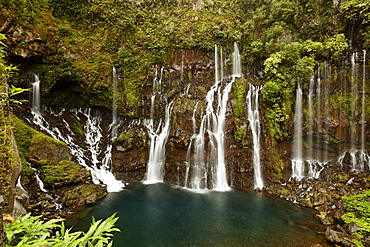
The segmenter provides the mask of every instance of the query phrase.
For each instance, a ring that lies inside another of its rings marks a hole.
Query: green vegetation
[[[362,193],[350,196],[343,196],[342,198],[346,212],[342,217],[343,221],[348,224],[351,223],[355,223],[359,228],[358,235],[361,239],[365,241],[364,235],[368,236],[370,233],[370,205],[369,201],[370,195],[370,190]],[[361,244],[356,246],[362,246]]]
[[[248,84],[246,80],[240,78],[236,80],[233,86],[233,90],[234,98],[236,101],[234,105],[234,116],[239,119],[245,119],[246,117],[246,109],[244,105],[243,107],[243,103],[245,102],[247,91]]]
[[[103,247],[106,246],[112,246],[112,242],[111,237],[113,236],[113,232],[119,232],[119,229],[114,227],[114,225],[118,219],[114,214],[105,220],[100,220],[96,221],[93,217],[92,223],[89,229],[86,233],[81,231],[72,232],[70,229],[66,229],[62,219],[54,219],[47,221],[40,220],[41,216],[31,217],[29,213],[27,215],[15,219],[13,223],[5,222],[4,227],[5,236],[4,243],[5,247],[15,246],[22,247],[28,247],[51,246],[55,247],[59,246],[62,247],[97,246]],[[56,233],[51,235],[52,229]]]
[[[11,109],[10,104],[19,104],[22,102],[12,98],[12,97],[25,91],[11,86],[9,91],[6,79],[15,69],[14,67],[6,64],[5,57],[6,55],[4,49],[5,45],[2,41],[6,37],[2,34],[0,34],[0,195],[5,195],[5,203],[4,203],[6,211],[10,211],[13,206],[11,201],[10,203],[7,196],[14,192],[10,189],[12,172],[20,169],[20,165],[17,159],[15,143],[13,139],[13,126],[10,113]]]
[[[148,81],[150,72],[155,64],[165,65],[171,63],[175,54],[188,49],[212,51],[215,44],[222,45],[225,50],[231,50],[233,42],[239,42],[243,62],[265,71],[267,79],[265,98],[266,107],[274,110],[278,114],[268,113],[268,125],[276,139],[289,135],[284,129],[277,126],[285,124],[290,118],[291,105],[294,100],[291,95],[298,81],[304,86],[312,72],[312,64],[326,60],[337,65],[349,39],[357,46],[368,47],[369,27],[368,1],[350,0],[341,3],[319,0],[290,0],[262,2],[256,0],[188,1],[158,0],[153,1],[103,0],[16,0],[0,0],[0,5],[4,11],[4,15],[14,18],[22,25],[40,34],[40,38],[56,44],[53,54],[45,54],[41,62],[31,63],[26,70],[39,74],[42,79],[46,103],[51,105],[64,104],[73,100],[74,105],[110,107],[112,96],[111,67],[115,66],[121,68],[118,83],[119,112],[123,115],[138,116],[138,103],[143,97],[142,92]],[[81,97],[77,98],[72,94],[63,92],[58,95],[54,92],[55,88],[64,88],[68,87],[69,92],[77,92]],[[15,78],[26,83],[26,75],[21,75]],[[284,105],[272,101],[288,101]],[[278,95],[273,92],[285,88]],[[27,43],[18,45],[27,48]],[[283,79],[280,74],[287,75]]]
[[[27,167],[27,163],[26,161],[29,157],[29,147],[33,137],[33,136],[38,132],[27,125],[20,119],[14,116],[12,116],[13,123],[15,128],[14,129],[14,134],[16,139],[18,151],[24,166]]]

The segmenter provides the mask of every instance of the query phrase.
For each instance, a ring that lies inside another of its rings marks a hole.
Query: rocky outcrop
[[[317,210],[316,216],[320,219],[323,225],[327,226],[326,231],[320,234],[325,235],[329,242],[342,246],[355,246],[356,238],[356,232],[358,232],[358,226],[355,224],[345,224],[342,218],[345,212],[346,212],[341,198],[344,196],[358,194],[359,192],[369,190],[370,186],[367,175],[353,174],[349,174],[338,169],[332,169],[326,176],[319,180],[315,179],[305,179],[301,181],[296,181],[292,180],[282,185],[278,184],[266,188],[267,193],[279,195],[281,198],[285,198],[304,207],[309,207]],[[353,242],[350,241],[354,238]]]
[[[18,187],[18,197],[27,210],[37,214],[41,214],[47,217],[66,216],[66,214],[76,208],[94,203],[107,194],[106,187],[99,185],[95,185],[92,181],[90,172],[80,165],[74,162],[68,148],[65,143],[58,141],[27,126],[19,119],[15,118],[16,128],[16,136],[18,140],[19,149],[22,150],[21,156],[30,163],[24,166],[22,172],[21,183],[23,187]],[[29,202],[21,200],[26,192],[29,197]]]
[[[21,24],[16,18],[4,12],[0,16],[0,32],[7,36],[6,44],[11,50],[13,56],[18,56],[22,58],[38,57],[42,57],[44,59],[48,59],[51,61],[57,61],[62,57],[67,55],[65,53],[66,49],[60,40],[56,36],[53,32],[45,32],[40,29],[34,26],[31,28],[25,27],[27,26]]]

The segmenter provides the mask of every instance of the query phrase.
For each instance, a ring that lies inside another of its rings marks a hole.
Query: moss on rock
[[[56,164],[63,160],[67,160],[70,161],[72,157],[69,152],[67,145],[63,142],[54,139],[39,132],[33,136],[33,137],[30,143],[29,153],[30,155],[30,159],[39,160],[46,160],[50,161],[54,164]]]
[[[80,165],[72,161],[63,160],[57,164],[53,164],[47,161],[40,161],[39,164],[42,164],[41,169],[42,171],[41,178],[46,185],[50,187],[58,187],[70,185],[72,184],[83,183],[89,179],[91,175],[87,170]]]

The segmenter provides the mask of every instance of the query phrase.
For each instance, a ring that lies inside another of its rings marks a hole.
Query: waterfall
[[[160,71],[160,75],[158,79],[158,69],[156,64],[155,68],[153,82],[153,93],[158,93],[162,91],[162,87],[163,79],[164,68],[162,67]]]
[[[351,171],[355,173],[362,172],[366,170],[370,170],[370,157],[367,153],[362,150],[355,149],[351,149],[349,150],[344,150],[344,151],[340,157],[338,158],[337,163],[343,166],[343,162],[346,155],[349,155],[350,159],[351,166]]]
[[[229,188],[227,181],[225,161],[224,146],[224,135],[225,119],[226,107],[228,99],[228,95],[231,89],[233,81],[226,85],[224,90],[222,94],[221,101],[219,101],[217,119],[213,124],[217,127],[215,132],[213,133],[217,144],[217,148],[210,149],[217,152],[217,156],[216,177],[214,177],[214,189],[220,191],[228,190]],[[211,145],[213,144],[211,140]],[[212,151],[211,154],[212,156]]]
[[[350,121],[351,123],[351,146],[350,150],[344,150],[342,154],[338,159],[338,163],[343,166],[343,161],[347,154],[349,155],[350,159],[349,159],[351,166],[351,171],[355,173],[363,172],[366,170],[370,170],[370,157],[365,149],[366,140],[365,137],[365,131],[366,121],[365,117],[366,91],[366,50],[363,50],[363,60],[362,87],[362,91],[359,91],[358,87],[359,77],[358,73],[359,61],[359,54],[356,52],[351,55],[351,93],[352,97],[351,108],[351,112],[352,112]],[[356,134],[356,113],[358,110],[358,102],[361,102],[361,117],[359,122],[361,126],[361,137],[360,142],[361,148],[356,147],[359,139]]]
[[[241,65],[241,60],[239,52],[239,49],[237,44],[235,41],[234,46],[234,51],[232,55],[233,61],[233,76],[237,77],[241,77],[242,76]]]
[[[321,115],[321,66],[322,65],[318,64],[317,79],[316,94],[317,102],[316,115],[318,120],[317,125],[316,132],[317,130],[316,139],[315,137],[316,141],[317,149],[320,150],[320,136],[319,134],[322,126]],[[321,159],[320,154],[320,152],[317,152],[316,155],[316,160],[320,160]]]
[[[308,145],[309,153],[308,157],[309,159],[313,159],[313,154],[312,150],[313,146],[313,139],[314,127],[313,129],[314,123],[313,103],[314,89],[314,84],[315,80],[313,75],[309,83],[308,103],[308,135],[309,133],[308,141]]]
[[[330,76],[329,71],[329,66],[328,62],[324,62],[324,93],[324,116],[325,126],[324,124],[323,130],[326,136],[330,135],[329,134],[329,129],[330,115],[329,111],[330,107],[329,99],[330,101],[329,84],[329,80]],[[329,161],[328,160],[328,145],[329,145],[328,141],[324,141],[323,153],[324,151],[322,160],[325,162]]]
[[[222,90],[222,78],[219,77],[219,57],[217,44],[215,47],[215,83],[208,92],[206,98],[206,105],[205,112],[201,119],[198,134],[195,129],[188,148],[187,166],[192,168],[192,175],[188,185],[187,178],[185,185],[192,189],[207,189],[210,185],[213,190],[224,191],[229,190],[227,179],[225,159],[225,151],[224,134],[226,115],[226,110],[228,99],[228,95],[236,78],[241,76],[240,70],[240,57],[237,45],[235,43],[233,57],[239,58],[232,61],[238,64],[233,64],[233,74],[231,77],[231,81],[227,83]],[[190,155],[191,147],[193,147],[193,156]],[[221,65],[221,73],[223,77],[223,65]],[[209,178],[212,178],[212,184],[209,184]],[[193,121],[194,129],[196,127],[194,119]],[[220,59],[223,60],[222,54]]]
[[[304,175],[304,163],[302,155],[302,91],[299,85],[296,91],[296,102],[294,120],[294,134],[293,149],[292,170],[292,177],[298,179],[296,180],[300,180]]]
[[[260,86],[254,86],[251,84],[249,84],[249,90],[246,97],[248,106],[248,119],[252,133],[253,139],[253,153],[254,175],[254,188],[257,189],[257,188],[261,189],[264,187],[262,177],[260,159],[260,132],[261,130],[258,105],[259,107],[258,100],[259,92],[261,88]]]
[[[366,123],[365,116],[366,115],[365,108],[366,88],[366,83],[365,85],[366,79],[366,50],[363,50],[363,66],[362,85],[362,104],[361,123],[361,147],[362,153],[361,158],[361,162],[364,163],[366,159],[365,152],[365,127]]]
[[[356,123],[357,97],[358,93],[357,82],[357,56],[357,52],[352,54],[351,59],[351,100],[352,98],[351,107],[351,120],[350,118],[351,126],[351,130],[350,128],[351,134],[351,149],[353,150],[355,149],[356,135],[356,128],[355,123]]]
[[[224,65],[223,54],[223,50],[221,46],[220,48],[220,71],[221,81],[224,77]]]
[[[214,60],[215,66],[215,83],[216,85],[219,81],[219,74],[218,67],[219,69],[218,53],[218,49],[216,44],[215,47],[215,51],[214,58],[215,62]]]
[[[146,176],[143,183],[149,184],[154,183],[163,182],[164,177],[165,151],[165,146],[167,142],[168,136],[170,132],[170,124],[172,108],[174,103],[173,101],[169,103],[161,94],[164,69],[162,66],[159,79],[158,76],[157,67],[156,65],[153,81],[153,92],[151,98],[151,108],[150,119],[145,120],[144,124],[147,128],[150,141],[149,146],[149,160],[148,160]],[[156,95],[160,95],[160,100],[164,100],[166,104],[164,111],[165,115],[164,120],[160,119],[158,125],[155,127],[154,110]]]
[[[32,90],[32,107],[31,109],[34,114],[40,115],[41,113],[40,95],[40,82],[39,77],[35,74],[33,75]]]
[[[50,126],[46,119],[40,115],[33,121],[33,122],[55,139],[66,143],[72,155],[74,156],[78,163],[91,172],[93,183],[98,184],[102,183],[107,186],[107,191],[112,192],[121,190],[124,185],[121,181],[116,180],[114,176],[110,171],[110,165],[109,158],[111,155],[111,149],[109,145],[105,153],[105,160],[100,161],[99,156],[101,152],[100,145],[103,141],[102,138],[103,136],[101,126],[100,128],[101,117],[91,115],[91,108],[84,111],[80,109],[74,109],[70,111],[76,119],[81,123],[83,122],[81,116],[86,119],[84,124],[83,133],[85,140],[86,148],[78,145],[73,138],[76,134],[72,132],[67,122],[63,119],[62,124],[53,126]],[[62,126],[69,131],[69,134],[63,134],[61,130],[56,126]]]
[[[117,72],[115,67],[113,67],[112,72],[113,76],[112,80],[113,88],[112,107],[112,122],[110,126],[111,132],[111,139],[113,139],[117,137],[117,130],[119,126],[118,123],[117,103],[118,82]]]
[[[29,165],[30,168],[35,171],[35,176],[37,183],[38,184],[41,191],[47,193],[45,192],[49,192],[44,188],[44,184],[42,180],[40,179],[39,174],[39,173],[36,168],[31,167],[31,165]]]
[[[170,122],[171,114],[173,103],[173,101],[166,105],[165,110],[165,118],[163,124],[161,120],[156,129],[154,123],[154,119],[152,118],[146,121],[145,121],[144,125],[147,127],[150,140],[150,144],[149,159],[147,166],[147,171],[145,181],[145,183],[150,184],[152,183],[163,182],[164,173],[165,155],[165,147],[170,131]]]

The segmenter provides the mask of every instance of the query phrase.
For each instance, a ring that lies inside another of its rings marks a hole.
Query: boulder
[[[57,164],[61,161],[65,160],[67,161],[71,161],[72,157],[69,152],[68,148],[66,144],[60,141],[54,139],[50,137],[38,132],[33,137],[30,143],[29,151],[30,159],[37,161],[44,160],[50,161],[53,164]]]
[[[345,235],[341,232],[333,230],[328,227],[325,232],[326,239],[331,242],[336,243],[340,243],[342,240],[344,236]]]

